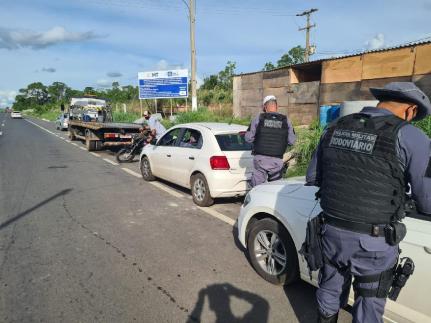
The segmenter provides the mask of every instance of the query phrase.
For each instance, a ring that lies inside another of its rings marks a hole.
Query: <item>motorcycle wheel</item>
[[[132,162],[134,158],[135,155],[132,152],[130,148],[121,148],[116,155],[116,158],[119,163],[121,163]]]

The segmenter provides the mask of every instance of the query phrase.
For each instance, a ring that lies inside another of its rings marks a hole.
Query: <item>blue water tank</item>
[[[326,126],[330,121],[330,111],[332,106],[330,105],[322,105],[324,106],[320,106],[320,119],[319,119],[321,128],[322,127],[326,127]]]
[[[341,105],[324,105],[320,107],[320,126],[322,127],[326,127],[327,125],[328,124],[337,119],[340,117]]]
[[[330,111],[330,119],[329,121],[331,122],[338,119],[340,116],[341,109],[341,105],[339,104],[337,105],[332,105]]]

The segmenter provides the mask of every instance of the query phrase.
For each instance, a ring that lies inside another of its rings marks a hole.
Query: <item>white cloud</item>
[[[158,60],[156,67],[157,65],[157,70],[164,70],[168,69],[168,65],[169,66],[167,61],[163,59],[159,61]]]
[[[17,94],[17,92],[15,91],[8,91],[0,90],[0,106],[1,108],[10,107],[13,103]]]
[[[112,85],[112,81],[105,79],[100,79],[96,81],[97,86],[104,88],[110,88]]]
[[[159,70],[168,70],[172,69],[172,70],[176,69],[180,69],[184,68],[180,65],[178,64],[170,64],[167,60],[163,59],[160,59],[156,64],[156,69]]]
[[[203,84],[204,83],[202,78],[198,75],[196,76],[197,88],[200,88],[201,84],[202,86]]]
[[[384,34],[380,33],[378,34],[370,40],[365,43],[367,49],[372,50],[383,48],[385,45],[385,39]]]
[[[41,49],[61,43],[80,42],[102,37],[90,31],[84,32],[75,32],[67,31],[64,27],[56,26],[44,32],[39,32],[30,30],[10,29],[0,27],[0,48],[4,48],[10,50],[14,50],[26,47],[34,49]]]

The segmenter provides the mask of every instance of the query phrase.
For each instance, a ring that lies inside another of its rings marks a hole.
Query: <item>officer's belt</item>
[[[375,237],[385,237],[385,230],[386,224],[369,224],[344,220],[336,217],[331,216],[325,213],[324,213],[323,217],[324,223],[343,229],[355,232],[360,233],[368,234]]]

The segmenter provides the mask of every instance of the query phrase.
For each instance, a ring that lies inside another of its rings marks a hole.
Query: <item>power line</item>
[[[149,0],[145,1],[127,0],[122,1],[118,0],[78,0],[82,2],[96,4],[104,6],[120,7],[125,8],[139,8],[160,11],[175,11],[182,10],[182,7],[179,2],[176,4],[166,4],[162,2],[156,2]],[[295,15],[280,10],[252,7],[230,7],[227,10],[225,7],[207,6],[200,5],[197,9],[198,13],[220,15],[228,15],[249,14],[255,12],[264,15],[278,17],[294,17]]]

